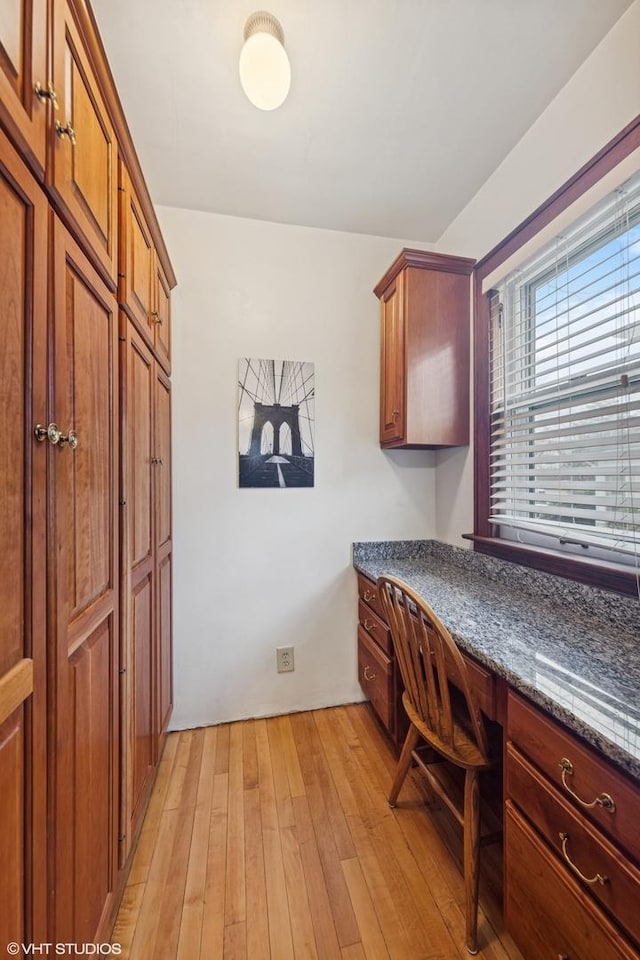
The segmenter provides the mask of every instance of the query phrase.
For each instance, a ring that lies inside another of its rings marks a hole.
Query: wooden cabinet
[[[0,122],[8,131],[18,149],[37,175],[42,177],[45,164],[47,108],[47,0],[13,0],[3,3],[0,18]],[[41,98],[36,95],[36,88],[42,91]]]
[[[54,115],[49,133],[50,159],[47,170],[47,180],[54,197],[60,204],[60,214],[86,241],[85,251],[94,261],[113,290],[117,282],[117,161],[118,149],[114,128],[96,78],[75,14],[75,5],[57,0],[53,6],[53,83],[57,96],[59,108]]]
[[[375,583],[358,573],[359,613],[358,636],[358,677],[360,685],[385,730],[398,750],[402,746],[408,727],[408,721],[402,703],[402,681],[396,664],[388,626],[381,616],[382,611]]]
[[[0,132],[0,314],[2,325],[2,347],[0,351],[0,422],[4,436],[0,449],[0,542],[2,546],[2,575],[0,579],[0,864],[0,944],[46,940],[46,702],[45,698],[46,576],[46,445],[36,441],[33,426],[46,423],[46,370],[47,200],[7,139]]]
[[[126,875],[131,839],[119,836],[126,814],[139,822],[153,780],[171,708],[171,618],[170,295],[175,280],[88,4],[83,0],[11,0],[0,5],[0,169],[0,417],[4,431],[0,468],[0,534],[4,556],[0,587],[0,942],[93,944],[107,941]],[[148,242],[146,328],[119,366],[117,157],[122,157]]]
[[[475,261],[405,248],[374,289],[381,303],[380,446],[398,448],[458,446],[469,443],[469,367],[470,277]]]
[[[640,842],[637,829],[640,789],[571,733],[510,690],[507,705],[507,742],[505,758],[505,791],[507,799],[507,823],[505,853],[505,906],[507,925],[527,960],[566,955],[581,960],[593,958],[637,958],[640,944],[640,922],[637,909],[640,895]],[[523,922],[523,903],[536,906],[537,923]]]
[[[121,756],[122,799],[120,860],[125,861],[139,829],[172,707],[171,494],[170,383],[133,321],[123,313],[121,319],[122,422],[121,502],[122,651],[124,703]]]
[[[171,336],[170,285],[155,247],[145,215],[125,165],[121,161],[119,177],[120,205],[120,244],[119,299],[123,309],[137,326],[139,331],[152,348],[165,371],[170,372],[170,340]]]
[[[53,799],[55,815],[54,910],[56,940],[85,942],[105,933],[116,882],[118,719],[118,492],[117,488],[118,420],[116,381],[117,359],[117,308],[116,299],[57,217],[54,221],[53,262],[54,359],[49,420],[56,422],[68,438],[74,430],[78,444],[60,442],[50,450],[52,512],[50,535],[58,554],[50,572],[55,632],[50,673],[53,677],[55,762]]]

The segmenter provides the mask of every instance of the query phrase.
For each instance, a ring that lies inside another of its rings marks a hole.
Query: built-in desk
[[[403,579],[426,600],[449,629],[462,651],[495,681],[494,714],[505,731],[505,907],[507,926],[527,960],[638,960],[640,944],[640,746],[640,602],[431,541],[355,544],[353,555],[367,627],[360,612],[359,645],[377,638],[386,625],[373,622],[375,580],[386,573]],[[393,653],[387,657],[388,695],[397,712],[388,707],[391,735],[398,741],[400,717],[394,692]]]

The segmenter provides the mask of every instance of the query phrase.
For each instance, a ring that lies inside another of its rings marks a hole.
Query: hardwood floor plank
[[[246,930],[244,922],[240,922],[225,927],[224,932],[224,954],[225,960],[248,960],[246,937]]]
[[[131,948],[145,885],[144,883],[128,884],[124,892],[112,934],[112,943],[120,945],[120,960],[129,960],[131,953]]]
[[[385,941],[358,858],[342,862],[342,866],[350,898],[356,915],[361,937],[362,946],[367,960],[390,960],[389,954]]]
[[[190,960],[199,957],[202,931],[208,856],[208,848],[213,790],[213,774],[215,762],[217,731],[215,727],[209,727],[204,732],[202,759],[196,797],[195,811],[188,863],[184,898],[177,952],[178,960]]]
[[[281,840],[267,722],[256,721],[256,743],[258,762],[260,801],[263,838],[269,933],[272,960],[295,960],[289,914]]]
[[[305,794],[305,787],[294,739],[290,716],[286,715],[278,719],[280,728],[291,797],[294,799]]]
[[[224,930],[228,818],[229,773],[214,774],[207,864],[200,957],[204,960],[222,960],[224,953]],[[226,739],[227,751],[228,757],[228,739]]]
[[[358,943],[342,949],[342,960],[366,960],[364,949],[361,943]]]
[[[269,933],[263,840],[259,790],[257,786],[244,792],[245,840],[246,911],[246,932],[247,954],[250,960],[270,960]],[[256,756],[256,780],[257,778],[257,754]],[[255,750],[255,730],[253,741]]]
[[[243,733],[243,723],[231,724],[229,746],[229,793],[227,855],[226,860],[227,878],[225,902],[225,927],[246,922],[246,908],[244,826]]]
[[[296,826],[306,887],[308,893],[310,910],[319,960],[341,960],[341,953],[325,879],[306,796],[297,796],[293,801]]]

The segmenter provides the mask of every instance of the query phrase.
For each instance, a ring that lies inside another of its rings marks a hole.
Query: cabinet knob
[[[370,619],[365,619],[363,624],[364,628],[367,632],[373,633],[375,631],[376,625],[374,622],[369,620]]]
[[[58,121],[56,121],[55,126],[56,133],[61,140],[66,136],[68,137],[72,145],[76,146],[76,137],[75,130],[69,122],[64,126]]]
[[[42,87],[39,81],[35,83],[34,90],[35,94],[40,101],[50,100],[55,111],[58,111],[59,106],[55,90],[50,80],[46,88]]]
[[[153,323],[157,324],[161,326],[163,323],[163,319],[159,315],[157,311],[153,311],[150,316]]]
[[[365,590],[363,598],[365,602],[370,602],[374,600],[376,600],[376,593],[368,590]]]
[[[364,679],[368,681],[375,681],[376,677],[375,673],[371,671],[368,665],[365,665],[364,670]]]
[[[392,412],[392,416],[395,421],[399,416],[400,414],[400,410],[398,409],[394,409]]]
[[[78,437],[72,429],[67,435],[63,434],[56,423],[52,422],[48,426],[36,425],[34,432],[36,439],[40,442],[47,440],[54,446],[58,445],[61,447],[68,444],[71,449],[75,449],[78,444]]]

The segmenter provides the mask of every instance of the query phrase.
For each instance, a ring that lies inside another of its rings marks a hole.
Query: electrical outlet
[[[294,649],[292,645],[288,647],[284,647],[276,648],[277,673],[292,672],[295,670],[294,664]]]

